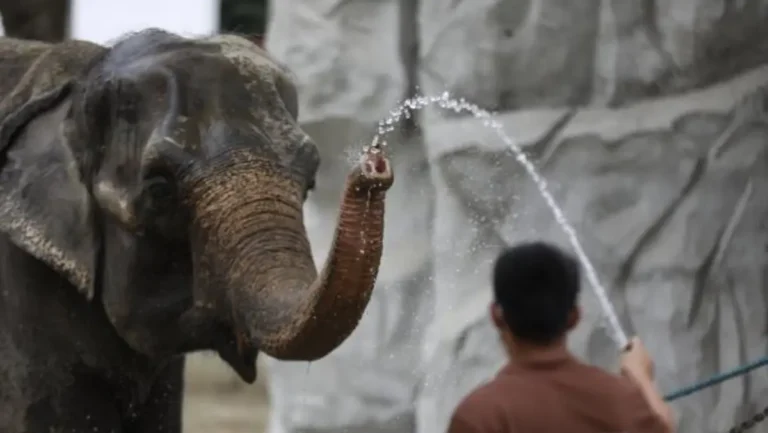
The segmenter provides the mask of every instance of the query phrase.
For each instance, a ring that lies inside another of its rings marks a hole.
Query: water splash
[[[390,112],[389,116],[380,121],[378,127],[378,133],[374,141],[386,144],[380,137],[392,132],[400,120],[410,118],[413,111],[434,105],[459,113],[468,112],[474,117],[482,120],[483,126],[492,128],[503,142],[512,150],[516,158],[523,166],[536,184],[542,196],[559,224],[567,236],[577,256],[585,270],[587,278],[599,302],[612,331],[614,339],[621,350],[628,345],[628,340],[604,288],[599,279],[594,267],[585,252],[573,227],[566,218],[563,212],[549,191],[546,180],[541,176],[536,168],[517,143],[506,134],[501,124],[493,118],[491,113],[463,99],[453,99],[447,91],[438,96],[419,96],[405,100],[400,106]]]

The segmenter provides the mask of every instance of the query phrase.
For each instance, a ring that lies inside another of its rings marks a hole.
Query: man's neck
[[[565,336],[554,342],[546,344],[535,344],[517,340],[513,338],[508,341],[506,345],[507,352],[511,362],[517,364],[523,364],[543,362],[551,360],[559,360],[570,357],[570,353],[567,347]]]

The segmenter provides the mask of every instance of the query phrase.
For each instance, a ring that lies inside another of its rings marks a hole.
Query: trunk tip
[[[394,174],[391,162],[386,154],[379,147],[369,147],[363,150],[360,160],[359,171],[355,170],[352,175],[352,184],[356,186],[360,189],[371,191],[386,191],[391,187],[394,181]]]

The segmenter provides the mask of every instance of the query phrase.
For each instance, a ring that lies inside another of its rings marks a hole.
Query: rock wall
[[[660,386],[667,392],[763,355],[768,348],[766,312],[768,308],[768,202],[762,198],[768,191],[768,40],[768,0],[659,0],[652,2],[606,0],[452,1],[421,0],[341,1],[282,0],[274,3],[266,47],[295,71],[300,86],[302,123],[321,145],[323,161],[318,190],[307,205],[308,227],[318,263],[325,258],[349,154],[375,133],[375,123],[417,86],[427,95],[449,91],[489,109],[537,163],[595,265],[627,330],[642,335],[655,358]],[[390,137],[398,179],[390,196],[384,261],[373,299],[359,328],[348,341],[326,359],[309,364],[269,362],[273,411],[270,433],[352,431],[442,433],[455,404],[471,389],[492,376],[504,360],[487,316],[489,267],[500,247],[523,239],[542,238],[570,247],[536,188],[493,132],[473,119],[432,109],[419,113],[419,128]],[[722,431],[768,404],[768,370],[761,370],[675,403],[681,432]],[[584,288],[585,319],[573,339],[573,350],[595,364],[613,367],[617,354],[589,285]]]

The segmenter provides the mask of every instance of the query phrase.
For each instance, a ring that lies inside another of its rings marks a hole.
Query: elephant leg
[[[184,370],[185,360],[183,356],[171,362],[162,372],[153,386],[146,404],[139,410],[139,417],[126,429],[126,433],[182,433],[182,415]]]
[[[125,433],[121,427],[122,417],[119,409],[114,400],[114,389],[96,377],[77,377],[74,382],[53,394],[35,401],[26,409],[24,427],[17,433],[41,433],[60,432],[64,433],[89,432]]]

